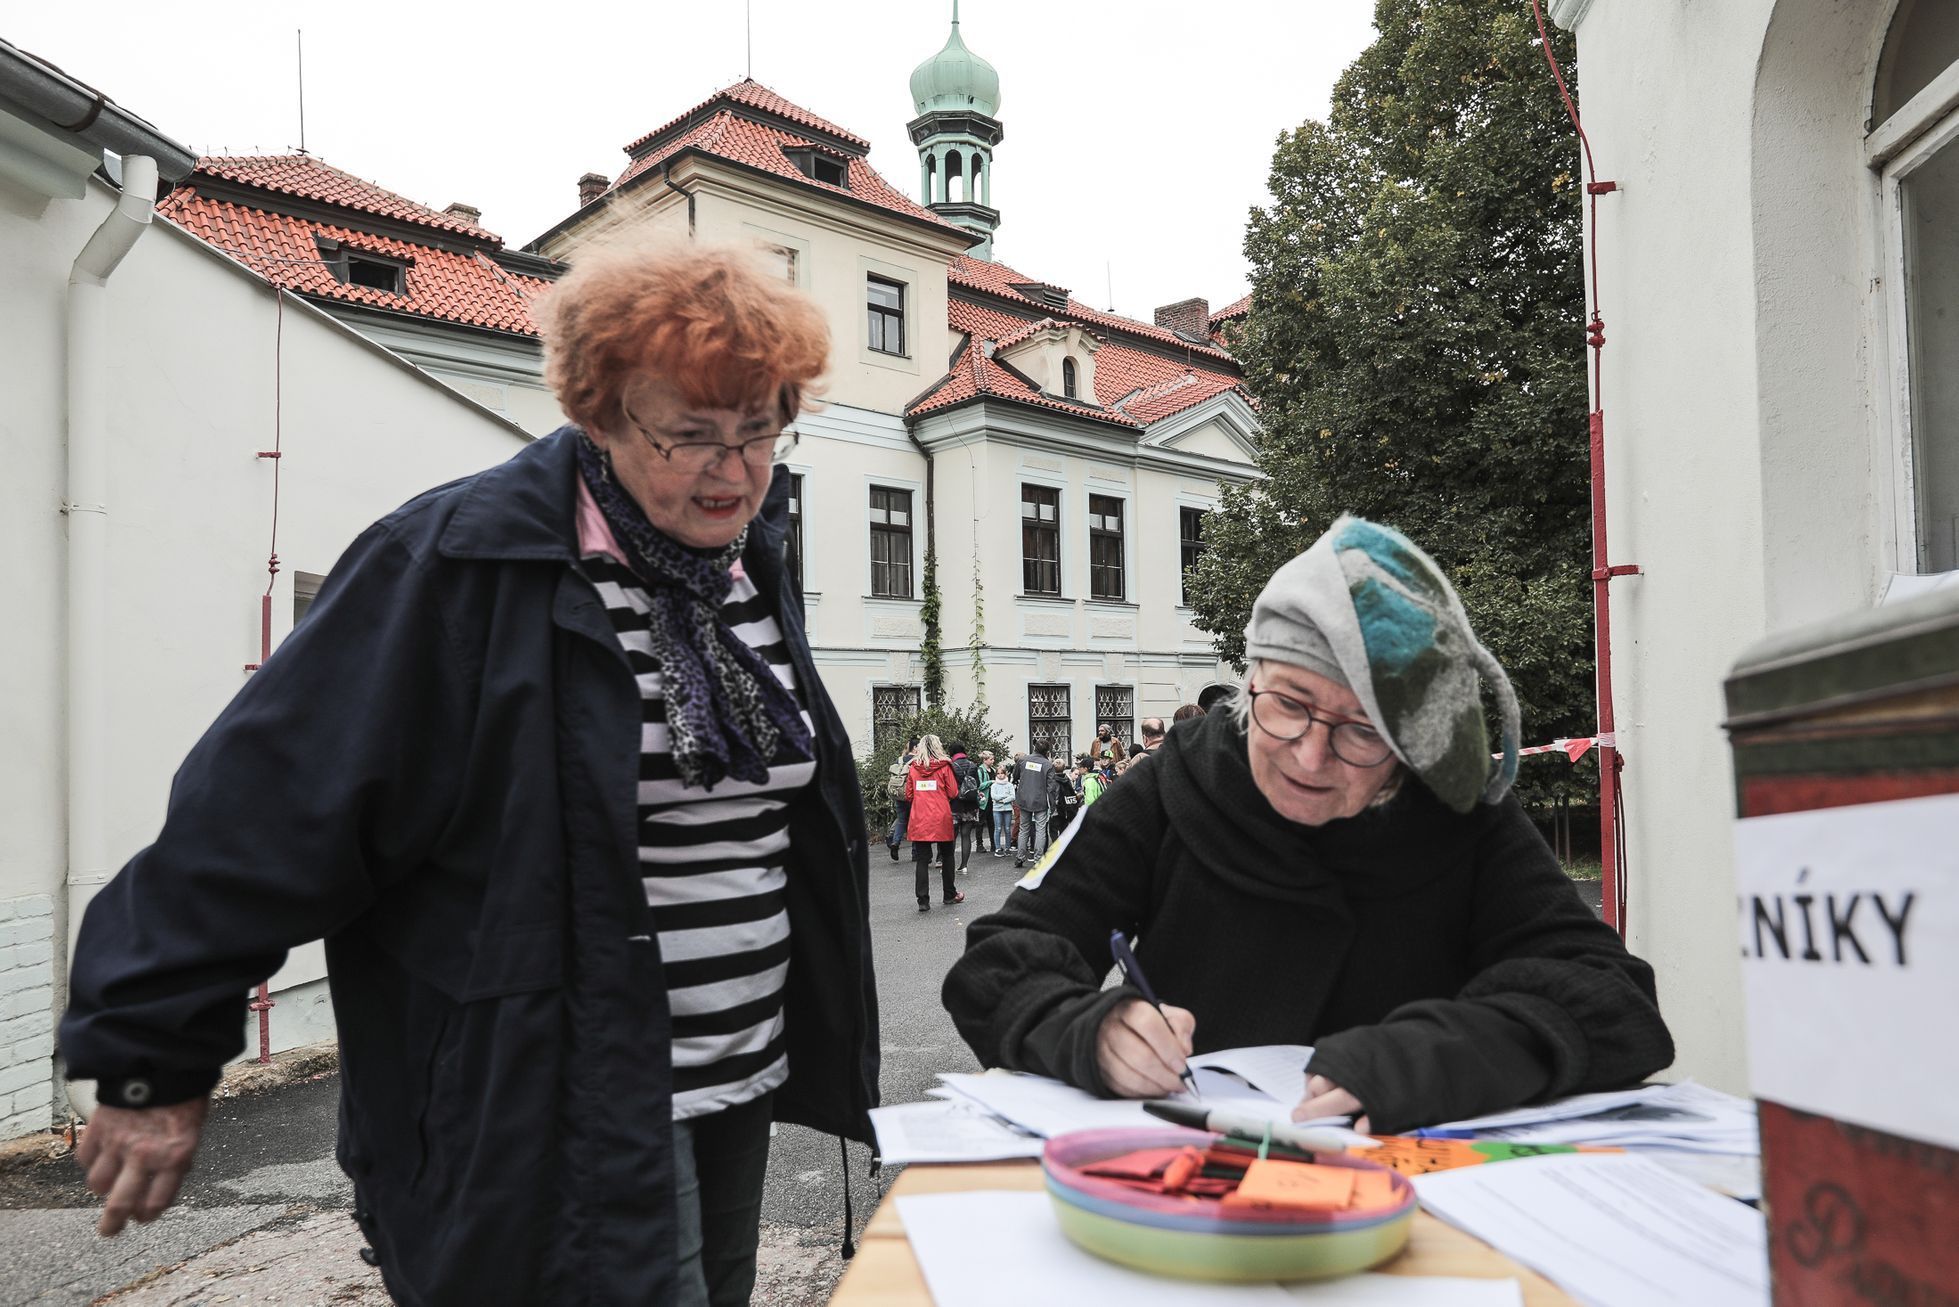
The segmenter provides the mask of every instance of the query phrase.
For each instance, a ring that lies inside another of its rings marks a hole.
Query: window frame
[[[1190,572],[1200,561],[1210,546],[1202,537],[1202,526],[1212,509],[1192,504],[1178,504],[1180,574],[1179,607],[1189,607],[1188,582]],[[1185,534],[1184,525],[1191,517],[1197,522],[1198,534],[1191,536]]]
[[[907,304],[909,287],[907,283],[873,272],[865,272],[866,347],[874,353],[908,359]],[[889,287],[896,292],[896,307],[876,303],[871,297],[873,286]],[[897,348],[887,348],[893,322],[897,335]]]
[[[888,519],[881,523],[874,516],[868,517],[870,580],[868,597],[876,599],[893,599],[910,600],[915,598],[914,533],[916,513],[912,488],[871,483],[868,488],[867,515],[883,511]],[[889,585],[890,570],[899,564],[888,545],[884,562],[878,560],[878,542],[881,537],[895,541],[901,534],[903,541],[904,592],[879,588],[880,567]],[[896,506],[888,502],[881,510],[877,499],[881,495],[903,495],[906,521],[901,527],[890,523],[887,516]]]
[[[1091,601],[1127,602],[1126,534],[1127,500],[1119,495],[1090,492],[1087,497],[1088,555],[1088,596]],[[1106,517],[1107,513],[1097,513],[1096,500],[1103,500],[1116,506],[1116,526],[1112,529],[1098,524],[1098,519]],[[1113,564],[1097,561],[1097,542],[1111,540],[1113,544],[1115,558]],[[1098,579],[1105,578],[1112,565],[1117,585],[1113,594],[1098,586]]]
[[[1054,723],[1062,724],[1063,734],[1058,750],[1049,739],[1049,758],[1065,766],[1072,761],[1072,714],[1073,710],[1072,685],[1064,682],[1028,683],[1026,690],[1026,717],[1028,729],[1027,738],[1030,748],[1035,741],[1042,738],[1042,729],[1037,723],[1046,724],[1046,729],[1052,729]],[[1060,691],[1065,716],[1038,717],[1033,714],[1037,691]]]
[[[1069,399],[1079,399],[1079,371],[1075,362],[1072,358],[1064,356],[1061,361],[1061,376],[1063,397]]]
[[[795,592],[800,595],[804,592],[806,581],[804,570],[804,517],[803,510],[805,474],[799,471],[789,471],[788,526],[785,541],[787,553],[785,564]]]
[[[1136,697],[1134,684],[1097,684],[1094,688],[1095,707],[1094,724],[1097,729],[1103,721],[1111,722],[1113,739],[1121,743],[1126,752],[1131,742],[1139,739],[1136,733]],[[1105,692],[1127,695],[1127,715],[1105,711],[1103,699]]]
[[[1917,446],[1913,397],[1913,351],[1910,323],[1909,236],[1904,208],[1904,184],[1919,169],[1947,150],[1959,150],[1959,107],[1951,107],[1950,95],[1959,92],[1959,61],[1955,63],[1866,137],[1867,160],[1877,174],[1880,221],[1883,336],[1888,376],[1883,384],[1888,416],[1883,464],[1890,474],[1891,551],[1896,572],[1923,575],[1930,562],[1921,551]]]
[[[1062,488],[1040,483],[1022,481],[1020,485],[1022,548],[1022,595],[1056,598],[1062,597],[1061,533],[1060,512],[1062,497]],[[1030,531],[1044,532],[1051,545],[1051,558],[1030,557],[1028,547]],[[1053,579],[1052,588],[1040,588],[1029,584],[1032,573],[1029,569],[1042,565],[1051,566]],[[1037,517],[1029,518],[1026,510],[1031,504],[1037,508],[1050,507],[1054,510],[1052,520],[1044,524]],[[1047,503],[1029,500],[1029,492],[1050,497]]]
[[[869,686],[870,695],[871,733],[873,748],[885,747],[887,738],[880,728],[881,721],[895,720],[901,732],[903,723],[918,715],[923,710],[923,685],[915,683],[874,683]],[[894,692],[907,695],[909,705],[906,712],[895,719],[881,718],[879,714],[880,695],[888,695]]]

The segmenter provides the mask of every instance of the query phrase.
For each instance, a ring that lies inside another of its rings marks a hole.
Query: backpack
[[[960,802],[976,802],[979,797],[978,774],[976,765],[969,762],[961,771],[957,796]]]
[[[886,788],[888,796],[895,800],[902,800],[905,796],[907,776],[907,764],[901,761],[892,765],[888,770],[889,776]]]

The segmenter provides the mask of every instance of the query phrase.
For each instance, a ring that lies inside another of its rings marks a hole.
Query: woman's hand
[[[1325,1076],[1311,1075],[1307,1081],[1306,1096],[1291,1112],[1294,1121],[1331,1116],[1357,1116],[1353,1129],[1363,1134],[1371,1133],[1368,1119],[1360,1102],[1353,1094],[1335,1084]]]
[[[1155,1098],[1173,1094],[1182,1088],[1180,1078],[1193,1047],[1194,1017],[1189,1010],[1165,1004],[1160,1013],[1143,999],[1130,999],[1111,1010],[1102,1023],[1097,1036],[1097,1063],[1104,1082],[1112,1092],[1127,1098]]]
[[[206,1095],[185,1102],[136,1110],[100,1105],[76,1145],[75,1158],[86,1173],[88,1190],[106,1199],[97,1232],[104,1236],[115,1236],[131,1218],[142,1224],[157,1219],[175,1199],[183,1179],[192,1164],[211,1099]]]

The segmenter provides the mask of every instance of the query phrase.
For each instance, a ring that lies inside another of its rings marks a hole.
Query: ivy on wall
[[[924,631],[920,651],[923,664],[923,684],[927,706],[934,709],[943,706],[946,688],[946,678],[942,642],[942,599],[937,576],[936,548],[928,543],[924,561],[922,617]]]

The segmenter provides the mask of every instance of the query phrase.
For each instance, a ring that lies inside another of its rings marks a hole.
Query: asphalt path
[[[373,1276],[353,1258],[358,1241],[341,1236],[336,1217],[351,1208],[351,1188],[333,1160],[339,1078],[332,1074],[215,1104],[196,1165],[175,1208],[160,1221],[106,1241],[92,1234],[98,1200],[88,1193],[71,1158],[52,1158],[0,1172],[0,1304],[45,1307],[61,1304],[220,1301],[210,1294],[223,1248],[247,1235],[294,1235],[316,1254],[305,1285],[347,1280],[345,1302],[384,1301]],[[886,1103],[922,1099],[940,1071],[978,1069],[939,1003],[940,983],[962,947],[965,923],[1003,898],[1017,876],[1010,859],[978,854],[960,879],[968,903],[947,909],[938,902],[936,868],[932,911],[917,912],[911,861],[892,862],[881,844],[874,844],[869,897],[881,1009],[882,1087]],[[765,1198],[757,1307],[813,1307],[826,1301],[841,1270],[845,1214],[843,1161],[836,1138],[784,1125],[773,1141]],[[856,1143],[849,1146],[854,1238],[896,1173],[869,1177],[870,1150]],[[248,1280],[231,1301],[268,1302]],[[283,1301],[325,1302],[302,1289]],[[330,1215],[334,1238],[317,1235]]]

